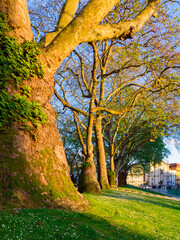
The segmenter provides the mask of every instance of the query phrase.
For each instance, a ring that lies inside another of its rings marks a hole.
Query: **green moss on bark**
[[[82,201],[82,197],[78,195],[76,190],[65,170],[57,170],[54,164],[58,165],[58,161],[54,157],[52,152],[49,147],[45,147],[39,154],[40,157],[30,156],[30,161],[27,160],[24,154],[18,151],[15,146],[15,138],[18,133],[15,129],[9,128],[10,129],[0,128],[0,173],[1,171],[0,180],[0,203],[3,205],[9,205],[13,206],[34,208],[41,207],[60,207],[58,206],[70,207],[70,201],[73,209],[73,205],[83,205]]]
[[[78,200],[77,196],[78,195],[74,194],[76,190],[73,184],[69,179],[69,175],[67,175],[66,171],[65,171],[62,166],[62,170],[58,170],[57,168],[59,168],[58,164],[59,164],[58,160],[54,158],[54,156],[50,148],[46,146],[43,150],[40,151],[40,156],[37,160],[33,160],[33,167],[40,170],[39,174],[35,174],[39,177],[40,180],[40,175],[41,173],[43,175],[45,179],[44,180],[49,184],[42,187],[42,191],[45,192],[52,197],[56,198],[54,199],[61,198],[68,198],[71,200]]]
[[[28,167],[28,163],[24,154],[18,151],[19,150],[14,147],[14,144],[15,136],[18,135],[18,131],[14,129],[10,128],[1,128],[0,131],[0,173],[1,171],[0,178],[0,191],[1,199],[2,203],[14,202],[16,199],[15,203],[17,203],[18,196],[17,199],[15,193],[18,189],[27,189],[29,185],[29,181],[28,177],[25,173]]]
[[[109,183],[111,188],[115,188],[116,187],[116,183],[115,180],[116,176],[114,171],[108,170],[108,177]]]
[[[82,170],[82,171],[79,178],[78,191],[81,193],[85,192],[86,193],[92,193],[101,194],[101,190],[99,186],[98,182],[95,182],[92,177],[88,174],[84,173],[86,172]]]
[[[101,188],[104,190],[106,190],[110,189],[109,184],[107,184],[107,181],[102,177],[101,176],[100,182]]]
[[[16,121],[24,130],[27,130],[36,138],[35,132],[39,124],[46,124],[46,116],[41,107],[38,101],[31,101],[27,98],[31,96],[31,88],[26,86],[22,86],[24,80],[28,80],[35,76],[42,78],[44,74],[43,68],[39,61],[38,56],[40,53],[40,49],[35,41],[25,41],[21,44],[13,37],[8,35],[10,28],[7,23],[6,18],[4,14],[0,12],[0,65],[1,69],[0,74],[0,127],[9,126]],[[15,92],[15,94],[9,92],[9,88],[13,92]]]

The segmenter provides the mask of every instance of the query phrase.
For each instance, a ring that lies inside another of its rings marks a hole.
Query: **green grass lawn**
[[[106,190],[102,195],[84,194],[84,196],[89,200],[90,205],[85,212],[73,212],[65,210],[39,209],[34,210],[24,209],[15,212],[1,211],[0,214],[0,240],[13,240],[18,239],[29,240],[50,239],[55,240],[64,239],[68,240],[72,239],[91,240],[108,240],[113,239],[117,240],[130,239],[154,239],[158,240],[163,239],[176,240],[180,239],[180,202],[178,201],[164,199],[153,196],[149,196],[134,192],[124,192],[116,190]]]
[[[156,195],[160,195],[164,196],[165,195],[158,192],[154,192],[150,189],[146,188],[141,188],[134,186],[130,185],[126,185],[128,186],[124,188],[122,187],[123,188],[118,188],[120,189],[128,191],[128,190],[132,191],[137,192],[137,191],[141,193],[144,192],[144,193],[148,193]]]

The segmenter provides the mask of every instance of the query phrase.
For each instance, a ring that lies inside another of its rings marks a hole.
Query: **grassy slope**
[[[103,239],[108,240],[113,239],[117,240],[124,239],[163,239],[176,240],[180,239],[180,202],[155,197],[157,196],[148,196],[133,192],[122,192],[115,190],[106,190],[102,195],[84,194],[89,201],[90,205],[87,211],[82,213],[66,211],[64,210],[49,210],[45,209],[29,210],[22,210],[16,213],[10,213],[3,211],[0,212],[0,240],[13,240],[18,239],[29,240],[50,239],[54,240],[64,239],[99,240]]]

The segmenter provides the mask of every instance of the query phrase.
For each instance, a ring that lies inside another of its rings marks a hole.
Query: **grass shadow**
[[[103,193],[103,195],[107,197],[123,199],[136,201],[148,203],[159,206],[163,207],[168,208],[179,210],[180,210],[180,203],[175,201],[175,200],[164,199],[162,198],[157,198],[155,194],[154,196],[143,195],[140,193],[130,192],[132,193],[126,192],[124,192],[116,190],[110,191],[104,190]],[[173,205],[172,203],[173,200]]]
[[[117,227],[104,218],[100,217],[95,214],[90,213],[70,212],[72,211],[58,210],[40,209],[32,210],[24,209],[15,214],[8,214],[4,212],[0,212],[0,226],[2,226],[0,229],[0,239],[5,240],[9,239],[38,240],[42,239],[45,240],[57,240],[64,239],[69,240],[73,239],[90,240],[108,240],[112,239],[117,240],[121,239],[124,240],[135,240],[133,239],[145,240],[147,239],[152,240],[156,239],[155,237],[147,236],[131,232],[126,230],[122,228]]]

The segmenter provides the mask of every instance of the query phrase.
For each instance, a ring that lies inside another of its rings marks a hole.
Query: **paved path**
[[[152,196],[166,199],[180,201],[180,197],[173,195],[171,195],[167,194],[167,190],[165,189],[147,189],[153,192],[164,194],[164,196],[162,195],[156,195],[152,193],[152,194],[147,192],[133,191],[126,189],[118,189],[119,191],[128,192],[136,193],[144,195]],[[159,190],[166,190],[166,194],[165,195],[165,191],[160,192]]]
[[[171,197],[176,198],[179,200],[180,200],[180,196],[175,195],[171,194],[170,195],[167,191],[167,189],[163,189],[159,188],[161,189],[157,188],[156,189],[152,188],[154,189],[147,189],[154,192],[163,194]]]

